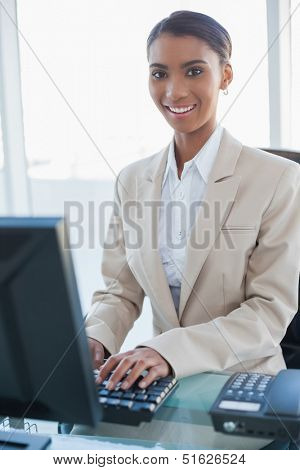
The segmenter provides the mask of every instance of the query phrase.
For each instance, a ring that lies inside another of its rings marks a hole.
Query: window
[[[267,57],[260,65],[247,85],[247,81],[267,49],[266,4],[260,0],[254,0],[250,3],[231,0],[224,2],[217,0],[164,1],[154,9],[152,3],[135,0],[105,2],[72,0],[51,1],[17,0],[19,27],[28,44],[20,36],[20,45],[26,150],[29,166],[29,176],[33,178],[60,179],[113,179],[115,174],[125,165],[159,150],[171,139],[172,131],[152,102],[148,90],[148,66],[146,58],[146,37],[155,23],[175,10],[184,9],[199,11],[212,16],[227,28],[232,38],[234,79],[227,97],[220,93],[219,108],[219,120],[225,115],[223,123],[236,136],[245,143],[256,146],[268,144],[268,79]]]
[[[3,145],[2,130],[1,113],[0,115],[0,172],[3,169],[4,165],[4,156]]]
[[[292,70],[292,97],[291,101],[292,112],[292,116],[291,123],[292,121],[291,138],[292,136],[291,148],[296,149],[300,149],[300,136],[299,132],[300,112],[300,64],[299,60],[300,54],[300,11],[299,0],[291,0],[291,12],[295,11],[291,21],[291,35],[292,41],[291,48]]]
[[[4,157],[3,146],[2,133],[1,118],[1,114],[0,117],[0,215],[5,215],[6,213],[6,198],[5,187],[3,170],[4,166]]]

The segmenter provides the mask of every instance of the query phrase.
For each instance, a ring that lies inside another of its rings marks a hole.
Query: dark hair
[[[220,60],[220,64],[227,63],[230,59],[232,51],[232,44],[230,36],[226,29],[215,20],[209,16],[196,12],[184,10],[179,11],[175,11],[166,18],[157,23],[151,31],[147,40],[147,58],[149,58],[149,53],[150,47],[154,40],[159,37],[161,33],[168,33],[175,36],[194,36],[206,42],[219,56]]]

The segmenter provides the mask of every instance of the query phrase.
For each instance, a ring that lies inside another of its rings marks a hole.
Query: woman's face
[[[193,36],[176,37],[172,35],[164,33],[154,40],[149,51],[149,91],[154,102],[172,128],[177,132],[186,133],[191,133],[203,127],[213,130],[215,126],[218,97],[220,88],[226,89],[232,78],[231,65],[219,65],[219,55],[209,47],[207,43]]]

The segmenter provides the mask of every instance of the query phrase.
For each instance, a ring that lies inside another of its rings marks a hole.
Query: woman
[[[131,370],[120,388],[127,389],[145,371],[149,372],[138,385],[144,388],[157,378],[173,374],[177,378],[206,371],[255,371],[274,374],[286,367],[282,354],[280,343],[291,320],[296,312],[300,254],[299,235],[300,172],[297,163],[243,145],[215,120],[220,89],[226,94],[234,75],[230,64],[231,40],[226,30],[211,17],[190,11],[180,11],[173,13],[154,27],[148,38],[149,88],[152,99],[174,131],[172,142],[157,154],[129,165],[119,173],[115,187],[115,208],[103,253],[102,272],[107,289],[95,292],[86,324],[86,328],[95,368],[100,367],[99,383],[114,369],[108,388],[113,388]],[[118,353],[125,338],[141,311],[145,294],[150,297],[153,313],[154,337],[123,353]],[[142,213],[128,221],[127,209],[133,201]],[[139,243],[132,245],[129,238],[139,234]],[[179,214],[169,207],[188,208]]]

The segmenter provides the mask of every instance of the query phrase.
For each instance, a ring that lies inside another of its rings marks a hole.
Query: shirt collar
[[[192,159],[185,163],[185,167],[188,166],[195,165],[206,184],[207,182],[219,148],[223,132],[223,127],[219,124],[217,124],[216,128],[204,145],[197,153]],[[175,142],[173,137],[169,147],[167,162],[164,175],[162,186],[163,186],[166,180],[170,170],[178,177],[177,169],[177,165],[175,157],[174,146]]]

